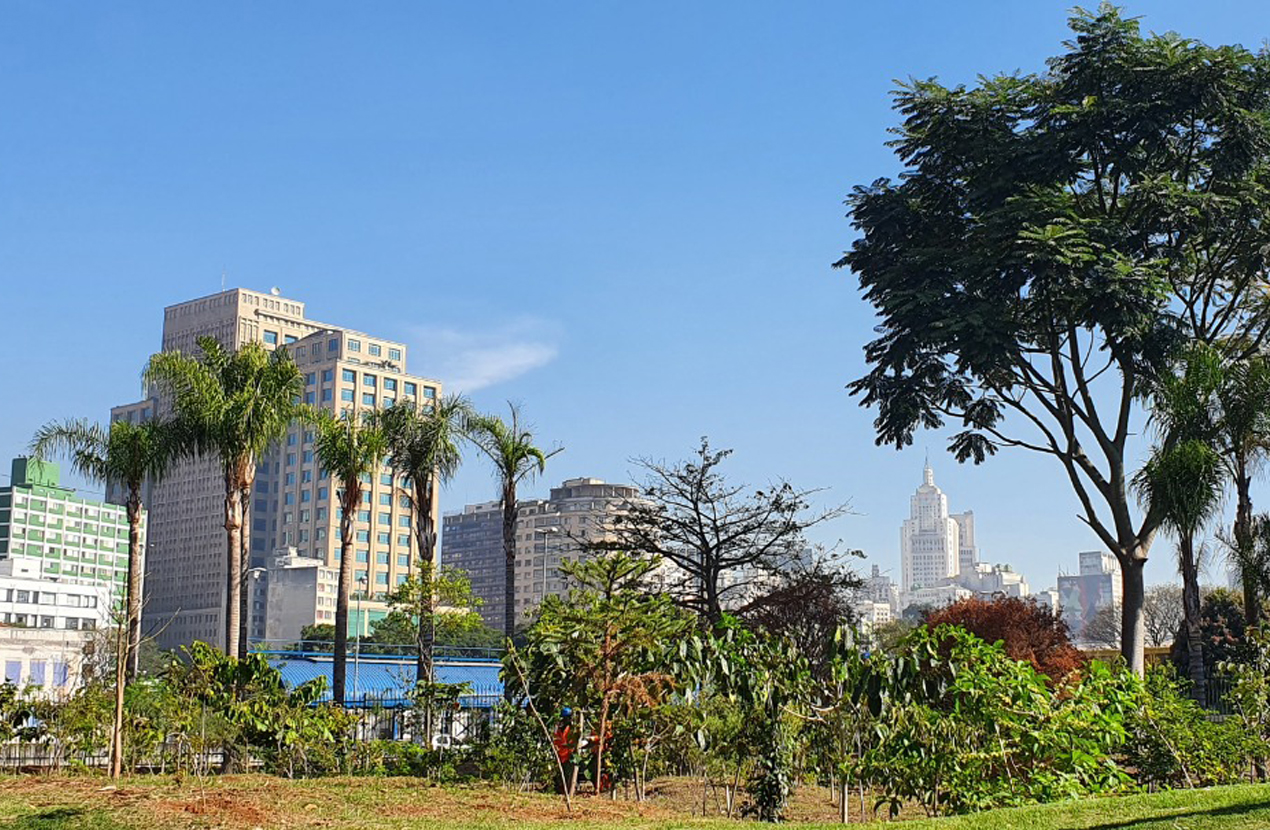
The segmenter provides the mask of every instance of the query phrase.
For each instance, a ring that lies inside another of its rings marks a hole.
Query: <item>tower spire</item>
[[[934,481],[933,470],[930,465],[929,458],[929,451],[927,448],[924,465],[923,476],[923,484],[930,486],[934,486]]]

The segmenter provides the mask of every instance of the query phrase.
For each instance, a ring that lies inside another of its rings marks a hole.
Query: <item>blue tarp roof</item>
[[[413,658],[363,657],[355,662],[350,658],[346,665],[346,705],[356,704],[368,697],[367,703],[392,707],[409,705],[407,694],[414,684],[415,666]],[[435,665],[436,682],[448,684],[468,683],[469,692],[460,698],[460,705],[469,708],[488,708],[502,696],[504,686],[498,676],[502,664],[497,660],[439,660]],[[284,683],[293,687],[318,677],[326,677],[327,690],[322,699],[331,699],[332,656],[305,654],[300,655],[272,655],[268,657],[270,664],[281,672]]]

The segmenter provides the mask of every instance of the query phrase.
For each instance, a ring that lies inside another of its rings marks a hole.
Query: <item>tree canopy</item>
[[[1235,46],[1214,47],[1173,34],[1142,36],[1137,21],[1104,4],[1096,13],[1078,11],[1070,21],[1074,37],[1042,73],[987,76],[972,88],[917,79],[901,85],[894,103],[904,119],[892,144],[905,169],[898,181],[883,178],[854,190],[847,203],[859,237],[836,266],[851,268],[880,317],[879,336],[865,347],[868,371],[849,388],[877,411],[877,441],[899,447],[911,444],[916,429],[957,425],[949,447],[958,459],[980,462],[1003,447],[1026,448],[1058,459],[1081,505],[1081,518],[1120,560],[1125,584],[1125,656],[1140,671],[1142,570],[1159,517],[1137,515],[1127,493],[1126,444],[1133,432],[1137,397],[1183,344],[1196,339],[1245,351],[1259,348],[1266,332],[1264,282],[1270,225],[1263,221],[1270,203],[1270,56]]]

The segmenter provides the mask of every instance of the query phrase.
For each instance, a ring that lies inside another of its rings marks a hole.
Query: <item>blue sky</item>
[[[0,287],[9,359],[0,364],[0,382],[22,405],[0,407],[0,456],[19,453],[39,423],[56,416],[107,417],[109,405],[137,397],[139,367],[159,343],[162,306],[220,290],[221,281],[303,299],[312,317],[404,340],[412,347],[411,370],[464,384],[484,409],[519,399],[545,444],[565,446],[533,493],[567,476],[627,479],[631,457],[683,458],[702,434],[737,452],[729,465],[736,479],[760,484],[779,476],[852,504],[856,514],[821,529],[820,541],[842,540],[898,574],[898,533],[927,448],[954,510],[974,509],[984,558],[1012,562],[1040,589],[1097,542],[1075,518],[1077,507],[1054,461],[1007,452],[981,467],[958,466],[933,433],[903,453],[873,446],[871,418],[842,388],[862,370],[861,350],[874,322],[850,275],[828,267],[853,238],[841,202],[851,187],[897,171],[886,141],[893,79],[913,76],[972,83],[978,73],[1038,69],[1066,36],[1066,2],[752,3],[73,3],[1,0],[0,22]],[[1151,29],[1255,46],[1270,32],[1270,16],[1259,2],[1142,2],[1129,8]],[[447,509],[494,497],[492,477],[475,456],[443,496]],[[1161,541],[1148,569],[1149,582],[1173,580],[1169,543]]]

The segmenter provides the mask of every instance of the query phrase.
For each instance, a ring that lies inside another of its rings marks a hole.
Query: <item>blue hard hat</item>
[[[561,718],[568,718],[572,716],[572,709],[568,706],[564,706],[561,711]]]

